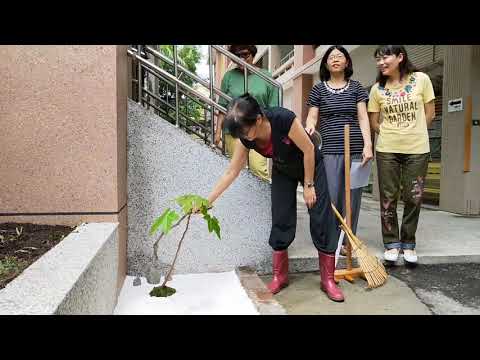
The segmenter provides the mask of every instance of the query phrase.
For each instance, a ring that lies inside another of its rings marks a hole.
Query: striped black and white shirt
[[[368,102],[368,94],[358,81],[353,80],[349,80],[343,89],[331,89],[326,82],[321,81],[314,86],[311,91],[307,102],[307,106],[319,108],[319,117],[317,127],[322,137],[322,152],[325,154],[344,154],[344,125],[350,124],[350,150],[351,154],[361,154],[364,146],[363,139],[357,116],[357,103],[364,101]]]

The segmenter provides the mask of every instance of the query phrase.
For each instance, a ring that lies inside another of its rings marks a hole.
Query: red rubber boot
[[[279,292],[282,289],[288,286],[288,253],[286,249],[281,251],[273,251],[273,278],[271,282],[267,286],[272,293],[275,294]]]
[[[326,254],[319,251],[319,264],[321,279],[321,290],[323,290],[331,300],[338,302],[344,302],[344,296],[340,288],[337,287],[334,280],[335,262],[335,254]]]

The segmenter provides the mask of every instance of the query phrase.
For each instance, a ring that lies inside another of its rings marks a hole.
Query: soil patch
[[[4,288],[7,284],[19,275],[29,266],[45,253],[59,243],[65,237],[73,231],[74,227],[53,225],[40,225],[24,223],[0,223],[0,289]]]

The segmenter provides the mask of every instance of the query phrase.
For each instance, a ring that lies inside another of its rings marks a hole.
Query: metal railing
[[[150,46],[145,46],[144,49],[145,53],[151,54],[156,58],[174,67],[174,61],[160,52],[156,50]],[[180,64],[177,65],[179,72],[183,73],[206,88],[209,88],[209,82],[201,78],[197,75],[191,72]],[[230,101],[233,99],[231,97],[224,93],[218,88],[214,85],[214,93],[224,98],[228,101]],[[132,52],[137,52],[137,49],[131,47]],[[180,74],[179,77],[180,78],[182,74]]]
[[[294,49],[293,49],[285,55],[280,61],[280,63],[279,61],[280,66],[284,64],[289,60],[294,57],[294,53],[295,53]]]
[[[287,62],[284,63],[276,69],[275,70],[272,74],[272,78],[277,79],[288,71],[294,67],[294,58],[290,58]]]
[[[204,80],[178,63],[177,46],[173,44],[173,60],[151,46],[139,45],[129,47],[127,53],[135,60],[136,76],[132,78],[133,94],[137,94],[136,101],[143,105],[153,108],[158,114],[177,126],[185,128],[187,132],[195,135],[203,140],[208,145],[214,145],[215,127],[215,111],[226,114],[227,109],[222,106],[215,101],[215,96],[221,97],[229,101],[233,100],[230,96],[224,93],[214,85],[214,71],[213,54],[214,50],[227,57],[235,63],[243,66],[245,91],[248,92],[248,77],[249,73],[255,74],[279,90],[279,106],[283,105],[283,90],[281,84],[271,78],[222,47],[217,45],[208,45],[209,81]],[[203,108],[204,120],[193,117],[188,113],[188,100]],[[210,95],[207,96],[180,79],[183,75],[187,76],[193,81],[208,89]],[[161,61],[173,69],[173,74],[157,65],[156,60]],[[174,105],[171,104],[171,95],[169,100],[169,95],[174,89],[175,99]],[[225,150],[224,145],[225,141],[222,141],[222,154]],[[152,89],[151,83],[152,77],[155,84]],[[210,113],[210,119],[207,119],[207,113]],[[170,115],[170,111],[174,112],[174,116]],[[181,100],[185,101],[181,105]]]

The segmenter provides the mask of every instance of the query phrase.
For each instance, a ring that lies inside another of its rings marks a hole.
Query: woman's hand
[[[363,166],[369,162],[373,157],[372,145],[367,145],[363,147],[362,157],[363,155],[361,166]]]
[[[304,199],[307,206],[310,210],[315,204],[317,199],[316,198],[315,188],[313,187],[304,187]]]
[[[362,155],[362,159],[361,166],[365,166],[373,157],[372,137],[371,132],[371,125],[375,130],[375,127],[378,123],[378,116],[375,115],[375,113],[371,113],[373,117],[369,119],[369,115],[367,111],[366,102],[362,101],[357,104],[357,113],[359,121],[359,125],[361,130],[364,144]],[[375,123],[375,125],[372,124]]]
[[[371,112],[369,114],[368,112],[369,118],[369,120],[371,128],[375,133],[380,134],[380,113],[378,112],[375,113]]]
[[[309,119],[308,120],[307,118],[306,125],[305,129],[308,134],[311,135],[314,133],[315,129],[315,124],[313,124],[313,121],[309,121]]]
[[[318,119],[319,115],[319,109],[316,107],[311,107],[309,110],[306,121],[306,124],[305,129],[308,134],[308,135],[312,135],[314,133]]]

